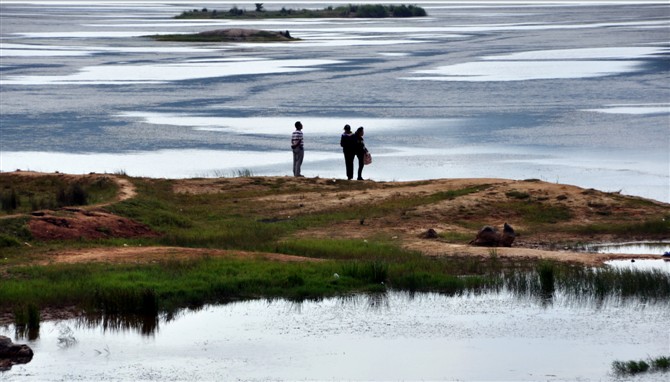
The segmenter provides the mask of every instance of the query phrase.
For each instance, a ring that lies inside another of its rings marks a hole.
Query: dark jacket
[[[354,136],[356,139],[356,149],[355,151],[357,156],[362,156],[368,151],[365,145],[363,137],[359,137],[355,135]]]
[[[344,154],[345,153],[356,153],[358,145],[357,138],[353,133],[344,133],[341,135],[341,139],[340,144],[343,149]]]

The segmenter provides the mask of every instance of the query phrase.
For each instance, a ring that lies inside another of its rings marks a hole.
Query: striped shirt
[[[302,131],[298,130],[296,130],[292,133],[291,142],[291,147],[294,148],[303,148],[303,135]]]

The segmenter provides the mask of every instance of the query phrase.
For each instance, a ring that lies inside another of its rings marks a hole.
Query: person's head
[[[344,127],[344,131],[347,133],[351,133],[351,128],[349,124],[346,124]]]
[[[302,126],[303,127],[300,121],[296,121],[295,124],[295,128],[298,130],[302,130]]]
[[[364,129],[362,126],[357,129],[355,134],[359,136],[363,136],[364,134]]]

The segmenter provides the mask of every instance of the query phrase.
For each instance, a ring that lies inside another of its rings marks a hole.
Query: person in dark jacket
[[[357,149],[357,137],[352,133],[350,125],[344,125],[344,131],[341,136],[340,144],[342,148],[344,156],[345,162],[347,179],[349,180],[353,179],[354,167],[354,158],[356,157]]]
[[[364,134],[364,129],[362,126],[357,129],[355,133],[356,141],[356,155],[358,159],[358,176],[357,180],[363,180],[362,173],[365,164],[364,159],[365,161],[365,155],[368,151],[365,145],[363,136]]]

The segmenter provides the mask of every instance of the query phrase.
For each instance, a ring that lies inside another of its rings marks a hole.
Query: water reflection
[[[27,325],[16,325],[14,333],[16,339],[26,339],[32,341],[39,339],[40,335],[40,330],[39,326],[35,327]]]
[[[667,348],[667,332],[662,326],[668,319],[668,301],[630,300],[583,298],[567,290],[555,272],[552,293],[550,281],[543,287],[535,283],[537,292],[520,294],[503,287],[496,291],[473,291],[451,296],[433,293],[386,292],[297,302],[284,300],[251,300],[184,310],[170,317],[161,315],[152,336],[128,327],[151,328],[135,317],[129,324],[118,324],[119,320],[95,318],[81,326],[81,320],[43,322],[41,337],[31,343],[37,357],[29,364],[15,367],[6,376],[8,380],[30,379],[89,380],[131,380],[146,379],[169,380],[173,378],[215,380],[299,380],[395,380],[399,379],[520,380],[539,375],[542,380],[606,380],[614,359],[642,358],[648,354],[657,355]],[[540,279],[538,274],[527,279]]]
[[[159,329],[160,317],[159,313],[151,314],[89,314],[77,319],[77,326],[91,328],[99,327],[105,332],[110,331],[115,332],[132,330],[146,336],[151,336],[157,333]],[[169,322],[170,320],[166,315],[163,322]]]
[[[670,250],[670,242],[666,241],[641,241],[639,242],[609,243],[599,244],[593,244],[585,245],[583,249],[587,252],[617,254],[639,254],[662,255]]]

